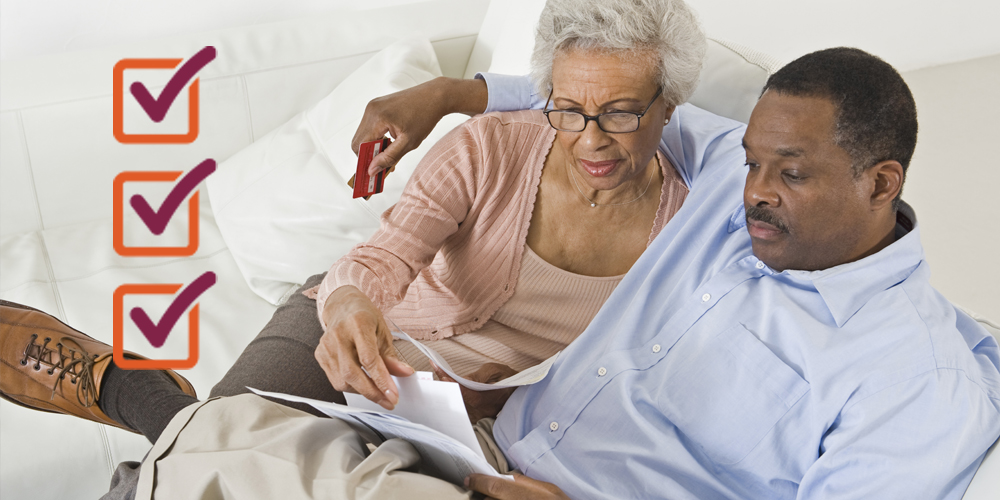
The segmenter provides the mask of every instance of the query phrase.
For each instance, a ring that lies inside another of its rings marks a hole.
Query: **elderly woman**
[[[673,165],[656,149],[675,106],[684,102],[695,88],[705,43],[691,12],[681,2],[657,1],[588,2],[549,0],[540,20],[533,60],[533,75],[540,92],[549,97],[544,110],[486,114],[469,120],[436,145],[423,159],[398,204],[384,215],[381,230],[334,265],[316,291],[318,310],[326,329],[315,355],[336,389],[356,391],[388,407],[396,401],[389,374],[404,375],[410,373],[394,352],[418,368],[429,369],[427,361],[407,342],[391,340],[392,323],[441,353],[458,372],[468,374],[491,362],[522,370],[560,351],[584,329],[624,275],[681,204],[687,190]]]
[[[439,351],[459,373],[484,381],[527,368],[563,349],[581,333],[621,279],[680,206],[688,190],[668,158],[656,150],[673,110],[694,91],[704,51],[704,38],[691,11],[680,0],[549,0],[539,22],[532,73],[541,94],[548,96],[544,110],[486,114],[469,120],[428,151],[397,204],[384,214],[379,232],[334,264],[326,276],[315,276],[282,308],[215,389],[212,395],[236,395],[251,386],[329,400],[340,397],[335,391],[355,391],[391,409],[399,395],[389,375],[406,375],[429,364],[410,345],[393,342],[389,327],[395,325]],[[56,380],[42,380],[60,399],[43,407],[141,432],[154,441],[175,414],[194,401],[191,389],[176,373],[124,372],[110,362],[111,349],[35,311],[4,303],[21,317],[17,328],[4,327],[5,346],[13,335],[25,335],[23,354],[43,364],[52,358],[23,325],[36,320],[77,339],[70,348],[82,351],[80,367],[96,384],[86,398],[78,398]],[[226,435],[258,429],[260,422],[239,410],[219,421],[211,432]],[[4,381],[3,396],[37,408],[42,407],[11,389],[9,376]],[[504,398],[473,410],[474,417],[495,416]],[[50,371],[26,370],[17,376],[35,379]],[[405,94],[404,99],[434,90],[426,86]],[[192,419],[183,432],[195,432],[199,424]]]

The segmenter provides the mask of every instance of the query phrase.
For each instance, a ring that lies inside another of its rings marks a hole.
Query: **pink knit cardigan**
[[[416,168],[399,201],[382,215],[380,229],[365,243],[359,245],[333,264],[323,282],[315,290],[320,315],[331,292],[341,286],[352,285],[364,292],[382,312],[415,339],[436,340],[479,329],[512,295],[517,285],[522,255],[545,159],[557,134],[539,110],[503,113],[491,113],[472,118],[449,133],[428,152]],[[680,207],[689,190],[664,156],[658,153],[664,176],[660,202],[650,236],[650,243]]]

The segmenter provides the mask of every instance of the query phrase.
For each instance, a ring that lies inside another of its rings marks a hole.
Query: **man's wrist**
[[[436,93],[436,100],[443,105],[441,117],[453,113],[461,113],[471,116],[485,112],[488,102],[488,89],[485,81],[478,79],[461,79],[445,77],[439,77],[432,80]]]

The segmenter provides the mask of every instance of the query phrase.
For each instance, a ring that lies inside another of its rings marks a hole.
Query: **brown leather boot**
[[[0,299],[0,397],[18,405],[42,411],[68,414],[139,433],[109,418],[98,406],[102,378],[112,362],[113,348],[80,332],[42,311]],[[170,370],[163,370],[186,394],[197,397],[194,388],[185,378]],[[135,359],[147,359],[126,350],[125,357]]]

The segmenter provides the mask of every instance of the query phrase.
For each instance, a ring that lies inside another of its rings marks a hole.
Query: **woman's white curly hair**
[[[648,64],[658,64],[657,77],[663,89],[663,95],[669,106],[685,103],[696,88],[706,48],[705,36],[693,11],[681,0],[548,0],[539,19],[531,62],[531,75],[540,93],[546,94],[552,89],[552,71],[554,58],[557,52],[571,49],[602,50],[617,54],[624,58],[635,57],[650,58],[650,54],[656,54],[660,60],[651,60]]]

